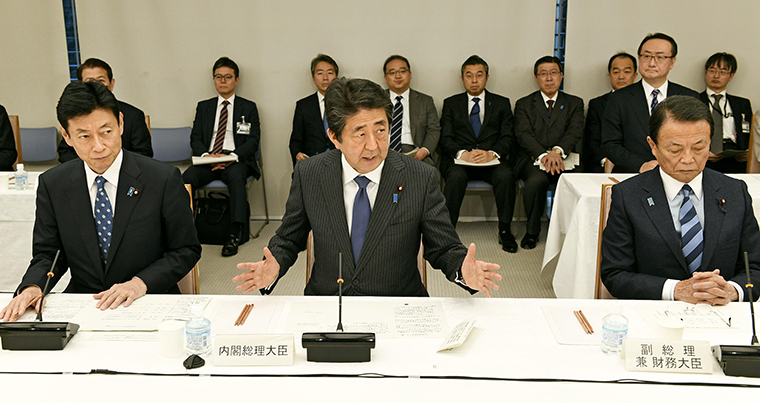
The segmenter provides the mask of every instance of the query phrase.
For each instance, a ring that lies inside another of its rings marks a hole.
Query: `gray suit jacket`
[[[424,147],[428,149],[430,157],[434,163],[438,163],[438,155],[436,151],[440,135],[440,121],[435,107],[433,98],[427,95],[410,88],[409,97],[409,114],[412,138],[414,145],[421,148]],[[395,105],[395,96],[393,96],[392,101]]]
[[[341,154],[340,150],[333,150],[299,162],[295,167],[285,214],[281,225],[269,243],[269,248],[280,265],[279,278],[283,276],[296,260],[299,252],[305,249],[309,231],[313,229],[315,259],[311,278],[303,292],[307,295],[337,295],[338,254],[342,252],[343,260],[344,295],[405,296],[428,296],[415,265],[421,237],[425,248],[424,255],[434,268],[442,270],[450,281],[454,281],[467,252],[450,222],[444,198],[439,189],[439,179],[434,168],[396,152],[388,152],[360,259],[355,266],[350,240],[343,197]],[[396,193],[398,201],[393,202]]]
[[[603,282],[613,296],[628,299],[661,299],[662,291],[666,279],[686,280],[690,277],[681,248],[681,236],[675,229],[658,167],[629,179],[613,187],[612,199],[607,226],[603,233],[601,275]],[[760,284],[760,234],[753,210],[751,198],[743,181],[730,178],[710,169],[705,169],[703,177],[704,207],[704,246],[702,264],[698,271],[711,271],[718,268],[724,278],[742,285],[746,284],[743,254],[747,250],[753,283]],[[758,293],[753,293],[755,300]]]

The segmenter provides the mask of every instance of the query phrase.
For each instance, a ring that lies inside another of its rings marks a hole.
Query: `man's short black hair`
[[[637,53],[640,57],[641,53],[641,50],[644,44],[650,40],[655,39],[661,39],[670,42],[672,49],[672,53],[669,57],[676,57],[678,48],[675,40],[670,36],[666,34],[658,32],[659,33],[650,34],[645,37],[641,42],[638,48]]]
[[[239,78],[239,70],[238,66],[234,61],[227,57],[220,57],[214,64],[212,71],[212,75],[215,74],[216,70],[220,68],[225,67],[232,69],[234,72],[235,78]]]
[[[325,62],[332,65],[335,71],[335,75],[338,76],[339,72],[339,68],[337,62],[332,58],[328,55],[323,54],[319,53],[314,59],[312,59],[310,67],[311,75],[313,77],[316,69],[316,65],[321,62]]]
[[[387,66],[391,61],[396,60],[400,60],[407,64],[407,68],[410,72],[411,70],[410,63],[406,57],[396,54],[389,56],[385,61],[383,67],[383,73],[385,76]]]
[[[560,60],[560,59],[555,56],[551,56],[547,55],[547,56],[542,57],[537,60],[534,65],[534,76],[536,76],[538,72],[538,68],[541,64],[548,63],[552,63],[556,64],[561,73],[563,72],[562,69],[562,64]]]
[[[338,141],[342,142],[341,138],[347,119],[362,110],[384,109],[389,125],[392,120],[393,106],[387,92],[379,85],[369,80],[363,79],[350,79],[344,77],[334,80],[325,92],[326,117],[329,129],[334,133]]]
[[[736,58],[732,54],[724,52],[719,52],[714,54],[706,61],[705,66],[705,71],[707,71],[710,67],[714,66],[719,69],[721,65],[724,65],[729,71],[732,75],[736,72],[738,67]]]
[[[649,122],[649,136],[655,144],[657,144],[658,134],[663,125],[669,120],[673,120],[679,122],[691,122],[706,121],[710,128],[710,138],[712,138],[714,130],[714,126],[712,114],[707,105],[698,99],[693,97],[680,95],[669,96],[657,105],[652,113]]]
[[[490,74],[489,73],[489,67],[487,63],[484,59],[477,55],[472,55],[462,64],[461,69],[461,75],[463,76],[466,66],[480,65],[484,65],[486,75]]]
[[[82,82],[82,71],[85,69],[97,68],[101,68],[106,71],[109,82],[113,80],[113,75],[111,67],[104,61],[100,59],[94,58],[87,58],[77,69],[77,79]]]
[[[619,52],[614,55],[609,59],[608,66],[608,73],[610,73],[611,72],[612,62],[619,57],[626,57],[630,59],[632,61],[633,65],[634,72],[638,71],[637,70],[637,62],[636,58],[632,55],[626,52]]]
[[[82,81],[75,81],[68,84],[65,88],[59,100],[56,108],[57,118],[61,126],[68,132],[69,121],[74,118],[81,116],[88,115],[97,109],[103,109],[112,112],[119,122],[119,105],[116,99],[110,90],[102,84],[96,81],[80,82]]]

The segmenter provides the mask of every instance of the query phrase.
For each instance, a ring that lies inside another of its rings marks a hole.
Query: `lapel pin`
[[[564,105],[561,105],[560,108],[561,111],[564,107]]]
[[[139,192],[139,190],[134,188],[135,187],[130,187],[128,190],[127,195],[130,197],[137,195]]]
[[[654,206],[654,202],[652,198],[653,197],[651,197],[647,198],[647,199],[649,206]]]
[[[720,198],[722,199],[719,199],[719,203],[721,206],[725,205],[726,201],[724,198]]]
[[[397,188],[397,192],[393,194],[393,204],[398,203],[398,194],[403,190],[403,186],[401,185],[400,184]]]

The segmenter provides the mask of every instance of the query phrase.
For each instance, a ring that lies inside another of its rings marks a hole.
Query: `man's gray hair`
[[[369,80],[363,79],[350,79],[342,77],[333,81],[326,91],[325,96],[326,117],[329,129],[334,133],[338,141],[342,143],[341,136],[348,118],[362,110],[384,109],[389,125],[392,120],[393,107],[388,94],[381,86]]]

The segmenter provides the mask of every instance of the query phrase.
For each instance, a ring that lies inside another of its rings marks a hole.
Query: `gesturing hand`
[[[237,268],[248,271],[235,277],[231,280],[236,283],[243,282],[235,287],[238,290],[244,290],[244,294],[248,294],[262,288],[266,288],[276,280],[279,274],[280,265],[266,246],[263,250],[265,258],[266,259],[258,262],[249,262],[237,264]]]
[[[463,279],[466,285],[471,289],[484,292],[486,296],[490,298],[491,294],[489,289],[498,290],[499,288],[495,281],[501,280],[502,276],[493,271],[500,269],[499,265],[474,259],[476,248],[474,242],[469,245],[468,251],[461,268]]]

